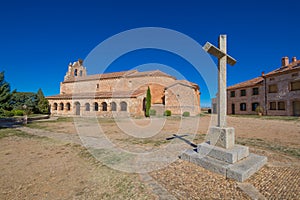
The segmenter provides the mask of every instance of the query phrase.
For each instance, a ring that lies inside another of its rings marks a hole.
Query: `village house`
[[[260,76],[244,82],[236,84],[227,88],[227,114],[256,114],[257,108],[259,105],[263,110],[262,114],[267,115],[294,116],[300,116],[300,61],[293,57],[290,63],[288,57],[283,57],[281,67],[266,74],[264,73]],[[216,100],[214,99],[212,104],[213,112],[216,112]]]
[[[200,113],[200,94],[198,85],[185,80],[178,80],[174,77],[158,70],[141,72],[134,70],[119,72],[91,75],[87,75],[86,69],[83,65],[83,61],[81,60],[69,64],[68,69],[63,82],[60,83],[60,94],[47,97],[50,105],[50,111],[52,115],[74,116],[76,115],[83,116],[92,116],[92,115],[104,117],[121,116],[145,116],[146,92],[149,86],[151,93],[151,109],[156,110],[157,115],[163,115],[164,110],[170,110],[173,115],[182,115],[183,112],[189,112],[192,116]]]

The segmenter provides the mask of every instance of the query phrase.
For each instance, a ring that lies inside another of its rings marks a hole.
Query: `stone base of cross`
[[[180,155],[181,159],[187,160],[203,167],[209,170],[223,175],[236,180],[242,182],[248,178],[262,167],[267,162],[267,158],[265,156],[261,156],[249,153],[249,148],[245,146],[235,144],[235,132],[233,127],[227,127],[226,121],[227,109],[227,95],[226,72],[226,64],[234,65],[237,61],[227,54],[226,39],[226,35],[220,35],[219,40],[219,48],[207,42],[203,48],[210,54],[218,58],[218,97],[217,95],[218,103],[218,117],[217,126],[211,127],[208,132],[207,141],[198,145],[196,150],[192,150],[190,149],[185,151]]]

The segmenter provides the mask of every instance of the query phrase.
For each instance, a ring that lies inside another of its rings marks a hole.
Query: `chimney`
[[[282,67],[290,65],[289,64],[289,58],[287,57],[283,57],[282,60]]]
[[[265,76],[265,72],[263,71],[262,70],[261,76],[264,77]]]
[[[297,60],[296,56],[295,58],[294,56],[292,59],[292,62],[296,62]]]

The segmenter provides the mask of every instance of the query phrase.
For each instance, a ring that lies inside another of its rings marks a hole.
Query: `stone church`
[[[60,83],[60,94],[47,97],[50,105],[50,110],[52,115],[72,116],[91,116],[95,115],[101,117],[126,116],[145,116],[146,93],[149,86],[151,93],[151,109],[156,110],[156,115],[163,115],[164,110],[170,110],[173,115],[182,115],[183,112],[189,112],[192,117],[200,113],[200,94],[198,85],[185,80],[178,80],[174,77],[158,70],[141,72],[136,70],[91,75],[87,75],[87,71],[81,59],[76,62],[70,63],[63,82]]]

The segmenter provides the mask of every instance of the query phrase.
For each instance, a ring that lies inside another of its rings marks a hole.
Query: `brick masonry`
[[[120,116],[144,116],[145,101],[147,88],[150,88],[152,98],[151,100],[152,108],[158,107],[162,110],[171,110],[172,114],[180,115],[187,110],[192,116],[200,113],[200,94],[198,85],[184,80],[176,80],[176,78],[158,70],[153,71],[141,72],[135,70],[103,74],[87,75],[86,69],[82,64],[84,63],[80,60],[69,64],[68,69],[63,82],[60,83],[60,94],[47,97],[50,104],[50,110],[52,115],[60,115],[71,116],[75,115],[86,116],[91,116],[93,115],[105,117]]]
[[[300,116],[300,87],[299,89],[300,81],[300,61],[293,57],[291,64],[288,58],[284,57],[282,60],[282,66],[266,74],[262,73],[262,75],[253,79],[227,87],[227,114],[257,114],[256,110],[256,106],[260,106],[264,109],[262,114],[266,115],[289,116]],[[214,113],[216,113],[216,99],[212,99],[212,108]]]

